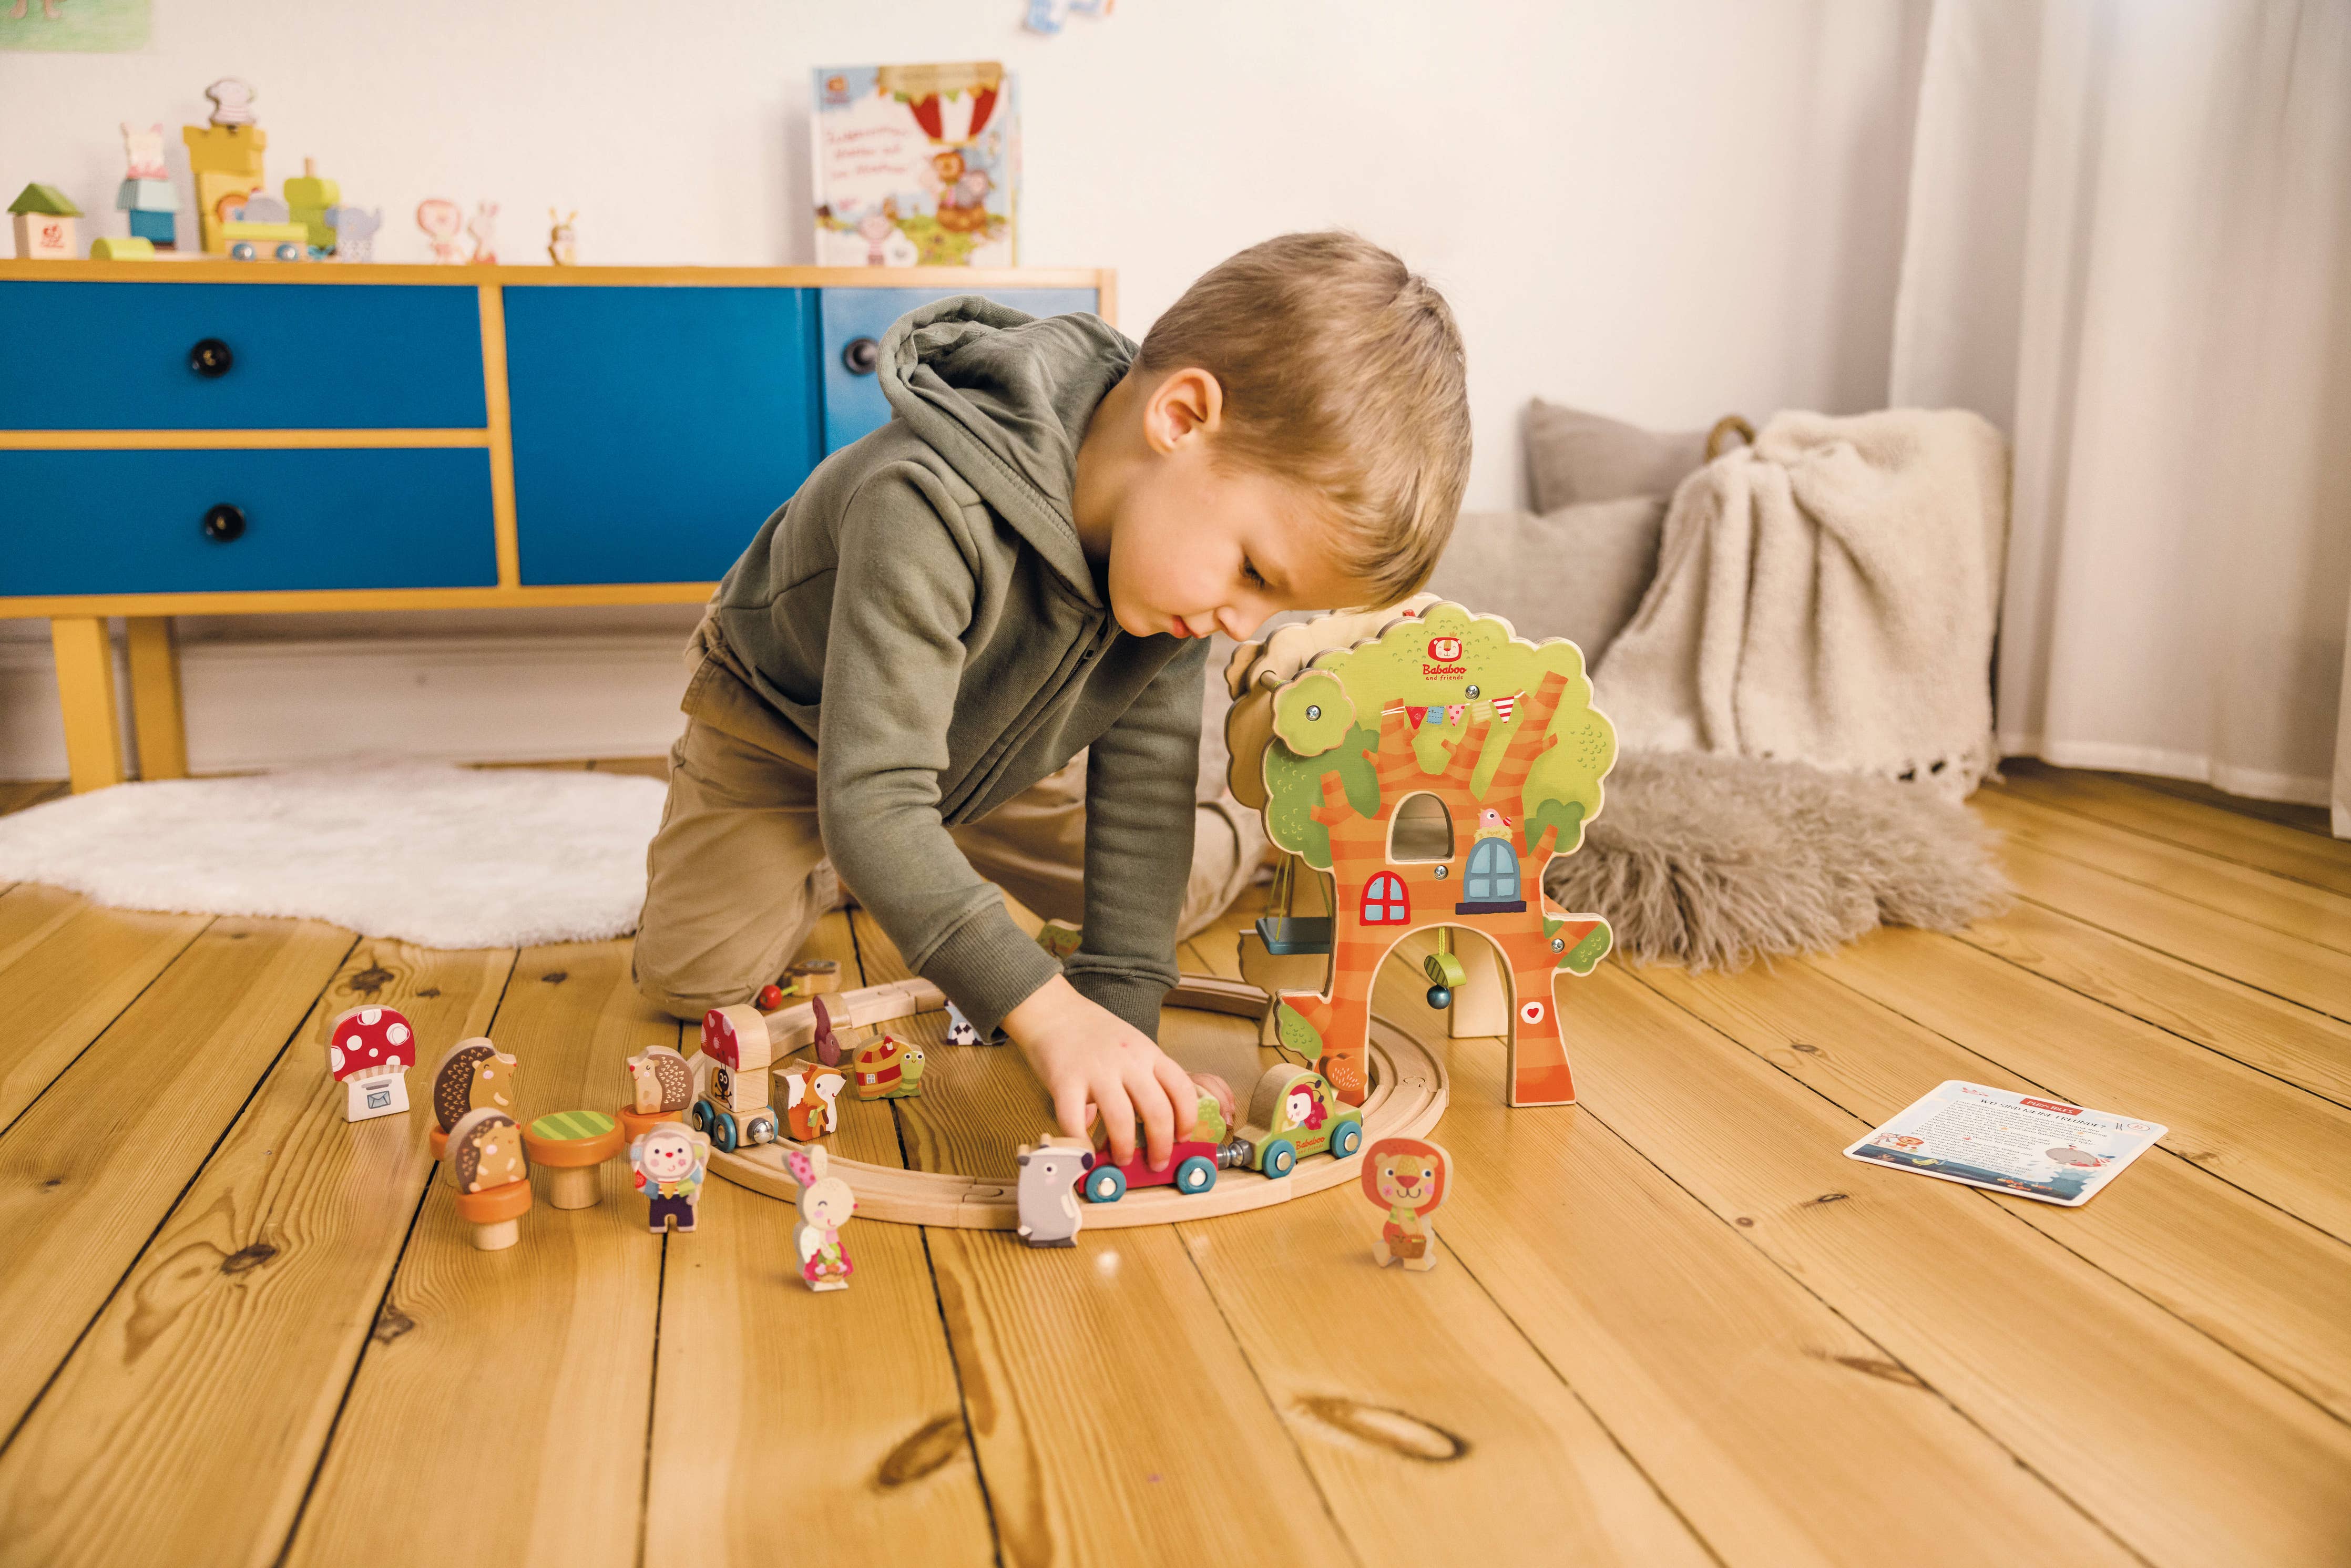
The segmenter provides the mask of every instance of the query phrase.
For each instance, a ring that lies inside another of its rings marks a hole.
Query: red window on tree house
[[[1365,925],[1384,924],[1409,924],[1409,898],[1401,878],[1392,873],[1383,872],[1373,876],[1365,886],[1361,907],[1361,922]]]

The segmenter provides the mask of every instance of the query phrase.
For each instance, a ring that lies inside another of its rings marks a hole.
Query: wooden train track
[[[834,1157],[830,1173],[846,1178],[858,1197],[858,1218],[965,1228],[1012,1230],[1018,1228],[1017,1191],[1010,1181],[904,1169]],[[1356,1180],[1362,1154],[1345,1159],[1310,1156],[1287,1177],[1272,1178],[1247,1170],[1225,1170],[1209,1192],[1186,1196],[1166,1186],[1134,1190],[1114,1204],[1082,1204],[1087,1229],[1154,1225],[1247,1212]],[[1450,1086],[1439,1051],[1376,1014],[1369,1036],[1372,1087],[1363,1109],[1366,1148],[1382,1136],[1426,1136],[1445,1112]],[[943,1007],[944,998],[935,986],[916,978],[826,997],[828,1013],[838,1027],[863,1027]],[[789,1202],[799,1190],[783,1166],[788,1142],[710,1155],[710,1170],[751,1191]],[[1167,998],[1167,1005],[1256,1019],[1268,1004],[1264,991],[1243,983],[1201,975],[1185,975]],[[813,1039],[813,1010],[803,1005],[769,1015],[769,1033],[779,1057]]]

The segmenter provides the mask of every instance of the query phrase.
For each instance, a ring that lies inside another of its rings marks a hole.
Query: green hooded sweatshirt
[[[1094,316],[1035,319],[973,296],[919,308],[883,338],[878,375],[895,415],[889,424],[828,457],[758,536],[721,585],[713,609],[722,635],[763,698],[817,745],[821,834],[833,865],[918,972],[940,986],[984,1032],[1059,971],[964,858],[946,829],[988,814],[1089,747],[1083,943],[1066,972],[1080,991],[1155,1038],[1159,1003],[1176,979],[1175,931],[1189,873],[1202,689],[1208,642],[1123,633],[1081,547],[1072,515],[1077,452],[1094,408],[1131,367],[1135,346]]]

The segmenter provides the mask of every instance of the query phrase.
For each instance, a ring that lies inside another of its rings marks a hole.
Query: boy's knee
[[[632,954],[632,977],[641,994],[656,1008],[684,1021],[698,1023],[711,1009],[751,1002],[758,988],[756,981],[709,988],[706,977],[649,959],[641,942]]]

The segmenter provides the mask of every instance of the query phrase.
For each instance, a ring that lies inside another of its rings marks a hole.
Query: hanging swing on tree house
[[[1557,973],[1588,974],[1610,947],[1606,921],[1553,906],[1542,892],[1542,872],[1555,854],[1573,852],[1598,810],[1615,749],[1614,727],[1593,706],[1580,650],[1563,638],[1538,643],[1517,638],[1506,621],[1433,601],[1380,617],[1329,617],[1240,649],[1228,674],[1238,699],[1226,725],[1236,797],[1260,809],[1280,861],[1269,914],[1240,939],[1243,974],[1272,997],[1264,1036],[1314,1061],[1348,1103],[1364,1103],[1371,990],[1381,963],[1405,936],[1434,929],[1437,947],[1424,958],[1430,1005],[1450,1010],[1453,1035],[1502,1035],[1510,1047],[1510,1104],[1571,1104],[1574,1092],[1552,989]],[[1301,669],[1280,656],[1284,639],[1318,647],[1356,630],[1374,632],[1369,640],[1316,653]],[[1311,884],[1324,913],[1301,914],[1301,891]],[[1486,940],[1456,943],[1465,930]]]

